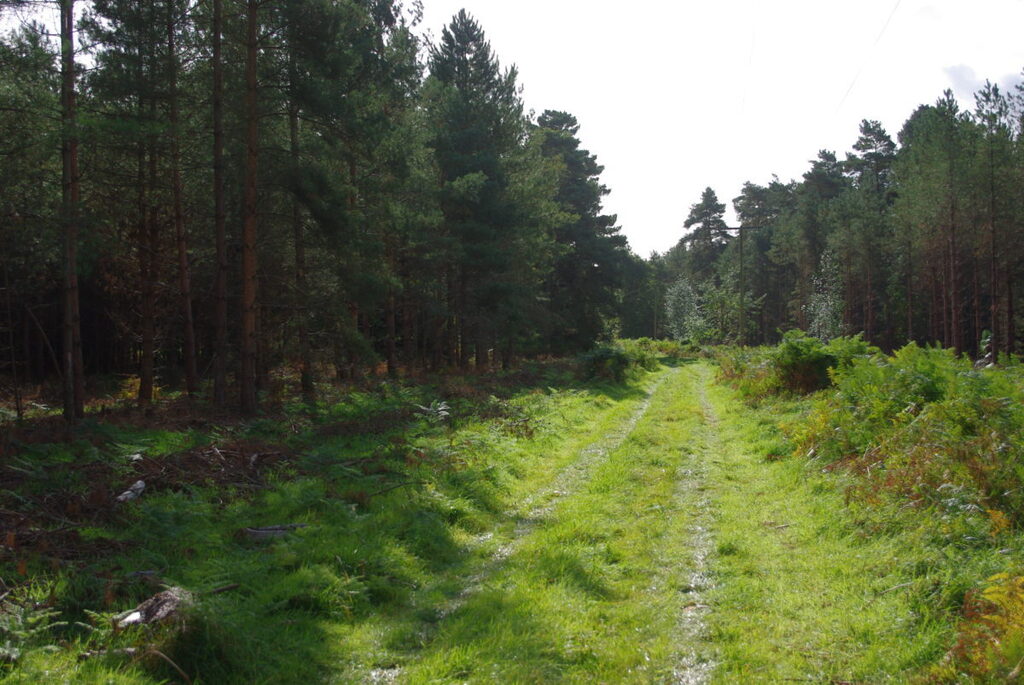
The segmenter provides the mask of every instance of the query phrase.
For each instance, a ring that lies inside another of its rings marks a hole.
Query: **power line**
[[[896,0],[895,4],[890,12],[886,21],[874,42],[869,53],[873,52],[884,35],[893,17],[901,4],[902,0]],[[859,78],[867,62],[867,58],[865,58],[851,82],[839,104],[836,109],[837,114],[839,112]]]

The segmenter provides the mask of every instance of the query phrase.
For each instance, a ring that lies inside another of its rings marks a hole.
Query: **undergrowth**
[[[621,339],[609,344],[600,345],[578,357],[577,364],[581,377],[585,379],[601,379],[621,383],[655,369],[663,359],[674,359],[695,358],[701,354],[701,349],[690,345],[685,345],[673,340],[655,340],[648,338]]]
[[[824,343],[793,333],[777,348],[720,350],[720,374],[749,400],[762,403],[779,394],[793,395],[823,387],[803,401],[806,408],[785,425],[793,456],[807,464],[846,477],[846,505],[860,521],[865,536],[899,535],[912,540],[900,562],[914,566],[907,585],[917,598],[919,615],[950,627],[944,651],[917,672],[924,681],[992,681],[1019,676],[1024,657],[1024,564],[1021,560],[1024,520],[1024,369],[1017,360],[1006,359],[1001,366],[981,368],[949,350],[908,345],[889,356],[873,350],[854,338]],[[814,373],[797,373],[794,380],[785,381],[785,370],[793,363]],[[817,372],[824,366],[827,382]]]

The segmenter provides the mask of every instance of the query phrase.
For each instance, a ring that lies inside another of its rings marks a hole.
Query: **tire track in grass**
[[[680,468],[676,496],[680,509],[690,506],[695,511],[689,527],[689,547],[692,551],[688,589],[678,618],[677,631],[677,652],[672,673],[673,682],[683,685],[703,685],[710,682],[715,666],[713,655],[708,653],[706,638],[707,629],[706,618],[711,609],[705,600],[713,585],[709,564],[712,547],[712,525],[711,502],[704,490],[708,475],[707,462],[718,447],[718,418],[706,395],[707,371],[704,367],[699,374],[698,392],[702,415],[699,449],[690,455],[689,463]]]
[[[631,415],[613,430],[580,451],[579,457],[565,467],[556,475],[552,484],[525,499],[518,511],[527,510],[526,515],[518,515],[516,511],[508,512],[511,517],[519,517],[510,541],[496,549],[481,569],[467,579],[465,587],[439,612],[441,619],[459,610],[475,594],[480,591],[505,562],[518,548],[526,537],[549,518],[560,500],[573,494],[589,479],[595,468],[607,459],[627,438],[647,411],[655,394],[665,381],[679,371],[676,367],[662,374],[646,393],[644,398]]]
[[[463,607],[475,595],[485,588],[487,584],[505,565],[527,536],[548,520],[560,501],[578,491],[599,465],[606,461],[615,450],[622,445],[648,410],[655,395],[665,381],[680,371],[675,368],[661,374],[646,392],[644,397],[632,413],[615,428],[594,442],[580,450],[578,457],[559,471],[548,486],[525,498],[517,508],[508,512],[509,518],[518,519],[510,540],[493,551],[482,564],[480,568],[466,579],[462,589],[443,605],[437,612],[437,621],[429,632],[436,632],[442,621]],[[402,666],[372,669],[367,675],[367,681],[373,683],[392,683],[401,678],[404,670]],[[478,537],[481,544],[493,537],[493,531]]]

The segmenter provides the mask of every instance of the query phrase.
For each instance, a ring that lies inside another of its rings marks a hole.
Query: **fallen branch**
[[[241,529],[241,533],[245,536],[255,540],[262,540],[282,537],[295,530],[307,527],[308,524],[284,524],[282,525],[276,525],[260,527],[249,527]]]
[[[162,652],[154,648],[151,648],[147,651],[160,657],[176,670],[182,677],[188,685],[191,685],[192,681],[190,677],[172,660]]]
[[[102,649],[96,650],[91,650],[80,653],[76,658],[80,661],[84,661],[92,658],[108,656],[124,656],[133,657],[143,653],[143,650],[133,647],[127,647],[125,648]]]
[[[879,593],[879,595],[883,595],[896,590],[908,587],[914,584],[914,580],[909,582],[903,583],[889,588]]]
[[[205,592],[202,594],[209,594],[207,595],[217,594],[228,591],[236,589],[241,585],[238,583],[232,583]]]
[[[426,481],[409,481],[401,483],[383,489],[370,494],[366,497],[372,498],[399,488],[411,485],[425,485]]]

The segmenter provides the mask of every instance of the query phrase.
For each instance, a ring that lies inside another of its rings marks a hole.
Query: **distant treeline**
[[[911,341],[941,344],[972,355],[981,355],[987,342],[993,354],[1019,351],[1017,303],[1024,252],[1024,140],[1021,136],[1024,92],[1020,86],[1008,94],[989,82],[977,93],[974,112],[962,111],[949,90],[933,105],[918,107],[898,133],[898,146],[878,122],[864,120],[852,151],[843,160],[823,149],[799,182],[746,183],[733,202],[740,225],[726,228],[723,206],[709,187],[691,210],[685,226],[691,229],[669,252],[650,258],[649,299],[666,303],[648,310],[645,322],[630,322],[623,327],[630,333],[647,326],[646,335],[672,334],[707,341],[776,342],[784,330],[801,328],[823,338],[862,332],[867,339],[889,350]],[[669,316],[656,319],[663,309]]]
[[[11,381],[63,378],[65,414],[82,416],[87,378],[113,372],[139,374],[138,403],[152,403],[155,383],[201,392],[207,380],[214,400],[254,412],[272,371],[287,364],[300,370],[302,391],[312,395],[316,371],[352,376],[378,366],[396,374],[401,368],[489,367],[525,354],[564,354],[586,349],[616,320],[625,273],[637,264],[612,217],[602,214],[601,168],[577,138],[578,121],[564,112],[524,113],[515,68],[501,68],[477,22],[461,11],[430,45],[413,33],[420,14],[395,0],[116,0],[34,2],[2,0],[5,21],[20,19],[20,27],[0,40],[0,266],[8,288],[0,302],[0,376]],[[61,15],[59,30],[33,20],[41,6]]]

